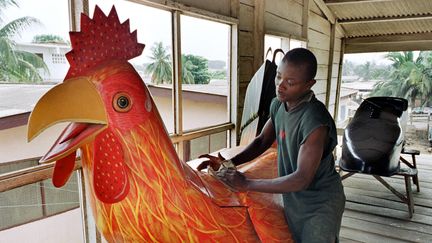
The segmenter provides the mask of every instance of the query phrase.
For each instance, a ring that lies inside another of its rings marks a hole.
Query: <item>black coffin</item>
[[[342,155],[340,162],[340,166],[343,170],[385,176],[390,176],[397,172],[399,168],[399,158],[403,146],[404,138],[400,118],[407,109],[408,103],[406,99],[391,97],[373,97],[364,100],[356,112],[352,120],[345,130],[343,138]]]

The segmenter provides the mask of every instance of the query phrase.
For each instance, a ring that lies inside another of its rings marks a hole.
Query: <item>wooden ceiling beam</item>
[[[336,18],[332,11],[327,7],[326,3],[322,0],[314,0],[314,1],[318,7],[324,14],[327,18],[331,24],[335,24],[336,20]]]
[[[425,50],[432,50],[432,33],[419,33],[417,34],[410,34],[388,35],[381,36],[365,37],[345,38],[344,41],[345,53],[362,53],[373,52],[396,51],[402,51]]]
[[[346,44],[364,44],[385,43],[401,43],[425,41],[431,41],[432,39],[432,32],[426,33],[407,34],[387,35],[378,36],[366,37],[362,37],[346,38],[345,41]]]

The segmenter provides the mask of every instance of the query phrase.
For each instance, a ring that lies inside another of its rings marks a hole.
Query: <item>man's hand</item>
[[[218,171],[221,166],[221,165],[225,160],[225,158],[219,153],[218,152],[218,157],[207,154],[203,155],[200,155],[199,158],[206,158],[209,160],[204,161],[200,164],[197,166],[197,170],[202,171],[200,170],[207,168],[209,165],[214,171]]]
[[[217,175],[218,179],[222,181],[233,189],[239,191],[247,191],[248,187],[248,181],[244,174],[234,169],[230,168],[223,168],[219,171],[218,171],[216,175]]]

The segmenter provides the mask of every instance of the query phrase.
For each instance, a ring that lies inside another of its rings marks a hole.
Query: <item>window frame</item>
[[[124,0],[130,2],[171,12],[171,21],[172,25],[171,32],[172,40],[171,44],[172,48],[173,66],[172,107],[174,126],[174,132],[170,136],[180,158],[184,160],[184,150],[187,145],[186,141],[224,131],[228,131],[227,140],[227,147],[235,146],[237,142],[235,128],[237,111],[236,106],[238,94],[237,75],[237,49],[235,44],[238,39],[237,35],[238,21],[237,19],[188,6],[179,3],[167,1],[166,5],[160,4],[146,0],[142,1]],[[228,122],[206,127],[185,131],[183,129],[182,83],[181,80],[181,28],[180,19],[181,15],[198,18],[229,25],[230,29],[230,33],[228,46],[229,54],[229,63],[227,63],[227,75],[229,87],[227,100],[228,108]],[[71,28],[78,26],[80,16],[76,15],[77,11],[71,11]],[[88,0],[82,0],[82,7],[85,14],[89,15],[89,4]],[[74,6],[80,8],[77,4],[80,0],[71,0],[71,9],[75,9]]]

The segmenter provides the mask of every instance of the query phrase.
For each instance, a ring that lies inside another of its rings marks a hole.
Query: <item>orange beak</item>
[[[67,80],[51,89],[39,100],[30,116],[28,126],[28,141],[30,141],[42,132],[49,127],[61,122],[72,122],[62,133],[48,153],[42,158],[40,162],[49,162],[63,159],[75,152],[78,148],[94,139],[94,137],[107,127],[107,117],[102,99],[93,83],[87,77],[80,77]]]

